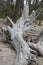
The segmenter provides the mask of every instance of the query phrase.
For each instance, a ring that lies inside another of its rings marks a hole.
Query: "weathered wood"
[[[27,11],[28,7],[27,9],[28,5],[28,1],[27,4],[26,4],[24,9],[23,12],[23,13],[19,20],[18,19],[16,24],[14,24],[12,20],[8,17],[7,18],[12,24],[13,25],[12,29],[10,26],[7,26],[7,30],[9,31],[11,37],[12,43],[11,43],[14,48],[16,49],[17,55],[15,62],[15,65],[27,65],[28,64],[28,60],[31,62],[33,56],[33,61],[35,59],[36,61],[36,56],[30,52],[31,49],[28,45],[24,40],[22,36],[23,34],[23,32],[24,24],[27,18],[28,14],[28,9]]]
[[[7,16],[7,19],[11,22],[12,26],[12,29],[11,27],[7,25],[6,30],[9,32],[11,41],[12,41],[11,44],[15,49],[17,53],[16,60],[15,61],[15,65],[26,65],[30,62],[32,61],[30,60],[36,61],[37,59],[36,54],[37,56],[37,49],[39,53],[40,52],[42,56],[43,54],[41,51],[43,51],[41,48],[42,47],[36,46],[36,43],[35,45],[30,43],[28,45],[27,43],[23,38],[24,31],[31,30],[29,29],[33,30],[33,28],[35,32],[35,30],[34,26],[31,25],[26,27],[25,29],[25,22],[27,21],[28,15],[28,11],[29,13],[28,8],[28,0],[26,4],[25,4],[22,16],[18,19],[16,23],[14,24],[12,20]],[[29,19],[31,19],[32,18],[32,22],[34,18],[35,19],[34,17],[35,15],[34,13],[34,16],[32,14],[33,18],[31,17]],[[39,49],[40,47],[40,51]],[[34,49],[35,49],[35,50],[34,51]],[[32,55],[32,53],[33,53],[33,54]]]
[[[28,43],[30,47],[31,48],[35,50],[36,50],[39,55],[43,56],[43,46],[39,44],[41,43],[39,42],[36,44],[32,44],[31,42],[29,43]]]

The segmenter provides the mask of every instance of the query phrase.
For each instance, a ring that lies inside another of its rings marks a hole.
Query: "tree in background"
[[[13,18],[14,21],[18,21],[16,20],[22,15],[24,4],[24,0],[16,0],[16,4],[14,13]]]
[[[2,9],[2,4],[3,0],[0,0],[0,17],[1,15],[2,11],[1,13]]]
[[[7,13],[6,11],[7,16],[10,16],[10,6],[11,0],[7,0],[6,4],[7,6]]]

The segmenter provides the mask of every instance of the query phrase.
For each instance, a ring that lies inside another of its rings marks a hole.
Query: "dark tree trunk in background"
[[[11,16],[10,13],[10,8],[11,0],[7,0],[7,4],[6,2],[7,6],[7,10],[6,15],[10,17]]]
[[[9,17],[9,10],[10,0],[7,0],[7,11],[6,13]]]
[[[1,15],[2,11],[1,13],[2,9],[2,1],[4,0],[0,0],[0,17]]]
[[[24,3],[24,0],[17,0],[16,3],[15,9],[13,17],[13,20],[16,22],[17,19],[22,15]]]

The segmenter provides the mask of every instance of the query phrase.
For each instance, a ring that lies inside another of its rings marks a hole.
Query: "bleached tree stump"
[[[29,9],[28,9],[29,7],[28,7],[28,0],[27,0],[27,2],[24,7],[23,13],[22,16],[19,18],[19,20],[17,20],[16,24],[13,23],[13,21],[7,16],[7,18],[11,22],[12,25],[12,28],[11,27],[7,25],[6,29],[9,33],[12,41],[11,43],[12,45],[15,49],[17,54],[17,56],[16,55],[15,64],[14,65],[27,65],[28,63],[31,62],[32,59],[33,61],[37,61],[37,58],[36,55],[31,53],[32,50],[35,54],[36,50],[35,51],[30,48],[33,46],[30,44],[28,45],[27,42],[23,39],[23,35],[25,30],[29,30],[30,29],[30,26],[27,27],[25,28],[24,24],[25,24],[25,22],[27,21],[27,17],[29,17],[28,14],[29,13]],[[34,19],[34,14],[32,20]],[[30,21],[31,17],[29,18],[29,21]],[[25,28],[25,29],[24,28]]]

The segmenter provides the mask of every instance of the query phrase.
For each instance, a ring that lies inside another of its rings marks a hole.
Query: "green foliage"
[[[2,6],[1,16],[0,17],[5,18],[6,18],[7,12],[7,6],[5,2],[3,2],[1,8]],[[10,16],[13,17],[15,7],[14,4],[10,3],[12,4],[9,4],[9,8]]]
[[[41,13],[37,19],[39,20],[43,20],[43,12],[42,15]]]
[[[10,12],[12,18],[13,16],[15,7],[14,4],[11,3],[10,6]]]
[[[14,4],[11,3],[10,6],[10,7],[13,11],[14,7]]]
[[[1,17],[0,15],[1,18],[5,18],[6,16],[6,5],[3,1],[1,8],[2,6]]]
[[[4,18],[2,19],[6,18],[6,15],[2,15],[0,18]]]

